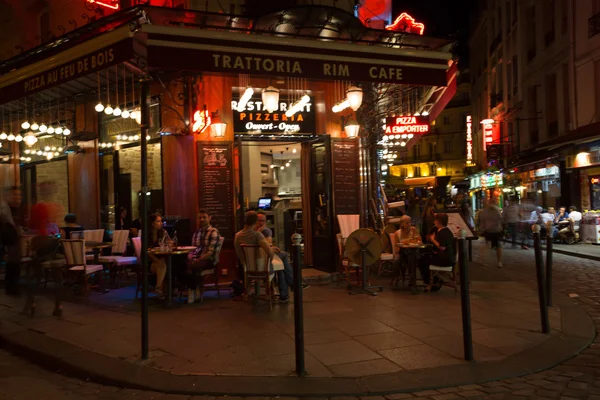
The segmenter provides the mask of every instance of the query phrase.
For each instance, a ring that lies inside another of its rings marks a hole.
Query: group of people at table
[[[425,236],[428,251],[422,252],[418,260],[418,267],[422,278],[426,285],[425,291],[430,291],[435,292],[440,290],[443,283],[438,277],[434,277],[433,285],[429,286],[430,276],[430,271],[429,267],[432,265],[443,266],[453,266],[455,262],[454,234],[448,226],[449,216],[445,213],[435,213],[433,220],[433,226]],[[407,247],[414,245],[423,245],[423,241],[421,236],[417,231],[416,227],[412,225],[412,221],[410,216],[405,215],[400,218],[399,223],[400,227],[395,233],[399,249],[394,249],[393,251],[400,251],[400,257],[397,261],[394,268],[394,274],[398,275],[401,268],[405,267],[408,263]]]

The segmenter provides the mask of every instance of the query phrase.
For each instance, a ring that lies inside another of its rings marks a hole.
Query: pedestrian
[[[503,233],[502,215],[500,210],[497,205],[497,199],[492,197],[479,215],[479,220],[480,228],[484,235],[486,242],[491,243],[491,248],[496,250],[496,259],[498,268],[502,268],[502,249],[500,243]]]
[[[422,221],[423,227],[421,233],[423,242],[426,242],[428,236],[430,232],[434,226],[434,220],[437,201],[435,197],[433,195],[427,199],[427,202],[422,214]]]
[[[519,221],[519,208],[517,200],[514,196],[510,201],[509,205],[503,209],[503,221],[506,227],[511,239],[512,248],[517,248],[517,229]]]

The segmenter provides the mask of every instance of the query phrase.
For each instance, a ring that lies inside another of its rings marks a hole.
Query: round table
[[[115,246],[115,244],[111,242],[98,242],[86,241],[85,244],[86,249],[90,250],[93,252],[94,256],[94,265],[98,265],[99,263],[99,256],[100,250],[107,248],[110,248]]]
[[[409,271],[411,275],[411,279],[410,283],[411,287],[411,292],[413,295],[417,293],[416,286],[416,269],[418,258],[418,251],[431,247],[431,244],[407,244],[397,243],[396,246],[401,250],[403,249],[408,250],[408,257]]]
[[[170,250],[164,250],[157,248],[149,249],[149,253],[156,256],[161,256],[166,258],[167,264],[167,291],[165,305],[167,307],[173,307],[172,296],[172,255],[182,255],[187,254],[195,250],[197,247],[189,246],[183,246],[185,247],[180,247]]]

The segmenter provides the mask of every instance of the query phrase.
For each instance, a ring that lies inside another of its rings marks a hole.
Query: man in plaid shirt
[[[214,268],[216,261],[215,257],[218,250],[218,246],[220,237],[219,231],[210,225],[210,217],[206,210],[199,210],[197,217],[197,222],[199,229],[194,233],[191,244],[197,248],[188,255],[187,269],[190,277],[188,284],[188,303],[192,303],[201,296],[200,290],[198,287],[198,274],[202,271]]]

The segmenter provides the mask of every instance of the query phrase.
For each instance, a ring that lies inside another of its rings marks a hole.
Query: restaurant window
[[[421,177],[421,168],[417,166],[418,167],[414,167],[414,177]]]
[[[415,160],[419,158],[420,154],[420,145],[416,145],[414,146],[413,147],[413,156]]]
[[[50,221],[58,226],[63,226],[64,217],[69,211],[69,196],[67,160],[63,157],[59,159],[55,159],[37,164],[35,170],[35,184],[36,202],[46,202],[55,205],[57,211],[54,215],[54,219]]]
[[[401,177],[407,177],[408,175],[408,169],[406,168],[401,168]]]

